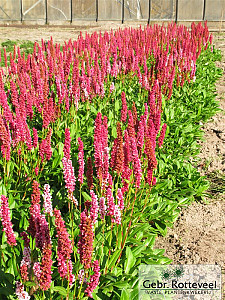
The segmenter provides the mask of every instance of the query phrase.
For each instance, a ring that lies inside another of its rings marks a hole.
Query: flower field
[[[67,42],[63,45],[55,44],[52,40],[34,44],[32,53],[24,53],[17,45],[8,56],[4,47],[0,71],[0,218],[1,222],[0,245],[0,295],[6,299],[138,299],[138,265],[143,264],[170,264],[170,260],[163,255],[164,249],[153,249],[157,235],[165,235],[167,227],[172,225],[178,216],[181,206],[202,198],[209,185],[207,180],[199,174],[194,165],[194,160],[199,150],[197,142],[202,136],[200,123],[206,121],[218,111],[218,104],[215,100],[215,82],[222,73],[214,64],[220,58],[220,54],[212,45],[212,38],[206,25],[192,23],[191,29],[173,24],[135,29],[129,28],[109,32],[80,35],[77,40]]]

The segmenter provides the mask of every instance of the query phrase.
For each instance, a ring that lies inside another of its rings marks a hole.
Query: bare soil
[[[173,228],[169,228],[167,236],[157,238],[155,248],[159,248],[166,249],[165,255],[172,259],[175,264],[219,264],[225,271],[225,194],[217,193],[212,196],[214,197],[208,199],[207,203],[194,203],[187,207],[182,207],[180,215]],[[220,102],[221,112],[214,116],[211,121],[203,126],[205,137],[205,141],[201,142],[202,150],[199,156],[201,161],[198,167],[201,173],[209,176],[215,171],[225,172],[225,73],[222,77],[217,84],[217,98]],[[76,39],[80,32],[89,32],[109,30],[128,26],[127,24],[123,25],[117,23],[109,22],[107,23],[83,26],[69,27],[54,27],[42,26],[24,27],[18,26],[14,27],[8,26],[4,26],[0,27],[0,42],[8,40],[27,40],[40,42],[42,39],[47,40],[53,37],[54,42],[61,43],[70,39]],[[225,71],[225,34],[215,34],[215,43],[216,47],[221,49],[223,55],[222,62],[217,63]],[[139,26],[139,23],[132,23],[133,28]],[[225,290],[225,275],[222,282]]]
[[[69,41],[70,39],[74,40],[78,37],[80,33],[85,34],[86,32],[91,33],[98,31],[106,31],[115,30],[119,28],[124,28],[128,26],[131,27],[137,27],[141,24],[137,22],[132,22],[132,24],[121,24],[117,22],[85,22],[87,23],[80,22],[80,24],[75,26],[53,26],[43,25],[39,26],[35,25],[24,26],[20,25],[16,25],[12,26],[13,25],[5,26],[7,25],[0,26],[0,43],[7,40],[22,41],[28,40],[34,42],[36,41],[39,42],[43,39],[44,40],[48,40],[52,37],[54,42],[57,43],[64,44],[64,41]]]

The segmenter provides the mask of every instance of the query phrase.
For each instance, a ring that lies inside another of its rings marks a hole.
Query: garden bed
[[[200,127],[219,110],[215,99],[215,82],[222,72],[215,66],[215,60],[219,59],[219,53],[208,44],[209,34],[206,28],[192,27],[193,44],[189,44],[190,35],[186,30],[178,29],[183,36],[176,45],[176,26],[170,27],[168,37],[165,29],[156,27],[143,35],[141,31],[116,32],[116,38],[111,34],[110,38],[118,42],[120,52],[126,39],[131,35],[130,47],[134,47],[138,59],[137,63],[131,50],[125,57],[115,51],[113,42],[104,49],[113,56],[107,57],[107,70],[101,71],[108,76],[99,76],[100,67],[104,66],[104,53],[99,46],[95,35],[83,42],[81,36],[78,44],[67,43],[64,48],[43,43],[30,62],[24,63],[31,52],[26,42],[20,51],[25,53],[23,60],[14,47],[9,69],[3,68],[4,88],[16,121],[16,128],[4,103],[5,129],[12,131],[13,145],[9,148],[2,136],[2,183],[1,192],[10,199],[4,199],[4,203],[9,202],[17,241],[22,241],[18,234],[24,230],[29,233],[31,241],[24,240],[21,247],[8,247],[6,241],[13,246],[16,242],[3,234],[2,241],[2,264],[4,273],[1,291],[12,300],[14,281],[20,281],[29,293],[39,299],[45,297],[55,299],[62,296],[69,298],[91,296],[97,299],[129,299],[129,295],[137,298],[137,268],[140,263],[169,263],[169,253],[152,248],[157,235],[166,235],[167,226],[171,227],[177,218],[182,207],[196,200],[203,201],[209,183],[198,171],[198,166],[195,158],[199,151],[198,142],[202,135]],[[25,110],[17,111],[16,98],[21,99],[26,98],[28,127],[33,133],[31,141],[27,130],[24,142],[17,116]],[[17,269],[21,262],[20,256],[24,247],[31,248],[32,256],[31,263],[22,263],[28,267],[26,272],[19,274]],[[173,255],[180,255],[178,262],[182,263],[188,256],[177,241],[180,237],[175,233],[168,241],[175,244],[179,251],[174,251]],[[53,219],[45,201],[50,201],[50,187],[54,208],[60,209],[66,222],[64,227],[59,210],[55,210]],[[85,43],[91,45],[101,61],[97,69],[94,52],[85,52]],[[136,45],[137,38],[152,52],[143,53],[144,61],[138,51],[144,51]],[[46,253],[51,250],[52,267],[44,271]],[[40,227],[44,224],[46,229],[45,244],[39,240]],[[65,255],[63,241],[58,243],[63,235],[71,254]],[[89,240],[96,239],[93,245],[86,239],[84,231],[89,226]],[[61,259],[65,260],[64,270],[60,266],[58,250],[61,246]],[[72,163],[78,181],[74,190]],[[90,258],[86,259],[85,244],[89,245]],[[167,50],[162,46],[166,39],[171,39]],[[29,106],[29,97],[33,97],[33,113]],[[24,79],[28,88],[26,92],[21,84]],[[39,199],[44,187],[44,203]],[[181,224],[180,228],[188,240],[188,235]],[[35,138],[34,128],[38,130],[39,140]],[[99,216],[95,211],[99,204],[101,208]],[[165,240],[158,240],[156,246],[161,246]],[[33,266],[41,268],[39,276]],[[158,36],[158,40],[151,39],[151,34]],[[197,55],[197,72],[195,75],[195,61]],[[45,271],[48,281],[43,284]],[[64,65],[59,52],[63,51]],[[89,54],[92,63],[87,67]],[[205,168],[206,163],[202,162],[199,168]],[[94,169],[94,179],[91,174],[91,165]],[[81,277],[80,288],[75,287]],[[83,185],[84,161],[86,166]],[[53,269],[53,281],[49,278]],[[18,71],[25,73],[23,79]],[[65,280],[61,284],[59,275]],[[196,224],[196,231],[202,228]],[[95,282],[92,287],[88,280]],[[7,42],[4,47],[12,47]],[[106,34],[103,39],[109,41]],[[53,67],[57,60],[58,67]],[[127,118],[126,109],[130,110]],[[107,200],[107,207],[102,203]],[[39,208],[44,204],[44,211]],[[131,151],[130,159],[127,151]],[[219,219],[218,226],[223,222]],[[204,208],[202,214],[205,218]]]

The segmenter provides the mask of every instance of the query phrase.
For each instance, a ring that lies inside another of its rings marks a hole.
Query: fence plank
[[[148,14],[149,0],[130,0],[125,2],[125,5],[124,10],[125,8],[124,16],[125,20],[148,20]]]
[[[61,21],[71,21],[71,0],[48,0],[48,20],[52,21],[56,20]]]
[[[212,1],[207,1],[207,3],[205,11],[205,19],[211,21],[216,21],[225,20],[225,1],[223,0],[210,0]]]
[[[84,19],[85,20],[96,20],[96,1],[94,0],[73,0],[73,20],[80,20]]]
[[[7,21],[12,21],[14,20],[21,21],[21,2],[17,0],[1,0],[0,3],[0,20]]]
[[[98,4],[99,14],[98,13],[99,20],[120,20],[121,22],[122,14],[122,0],[98,0]]]
[[[45,2],[42,0],[23,0],[23,20],[30,20],[35,21],[42,20],[46,20]]]
[[[184,20],[202,20],[203,11],[204,5],[204,0],[197,0],[199,1],[193,0],[179,0],[178,14],[179,20],[183,21]]]

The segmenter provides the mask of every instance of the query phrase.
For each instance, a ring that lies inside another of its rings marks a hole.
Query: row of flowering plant
[[[18,299],[62,299],[83,299],[87,298],[102,299],[129,299],[123,280],[124,275],[132,288],[137,287],[137,268],[140,263],[164,263],[169,262],[161,252],[152,248],[156,234],[163,231],[166,222],[171,219],[178,204],[171,208],[157,204],[157,200],[151,201],[151,191],[157,183],[157,155],[163,150],[167,126],[161,119],[166,103],[173,95],[173,90],[195,81],[197,57],[210,46],[212,39],[206,26],[192,24],[191,30],[171,23],[166,27],[156,26],[136,29],[126,29],[102,34],[80,35],[77,41],[70,41],[61,47],[51,41],[35,44],[33,54],[26,57],[14,46],[14,53],[10,54],[10,66],[0,69],[0,143],[1,147],[0,214],[3,229],[0,262],[5,275],[2,291],[10,298],[15,292]]]

